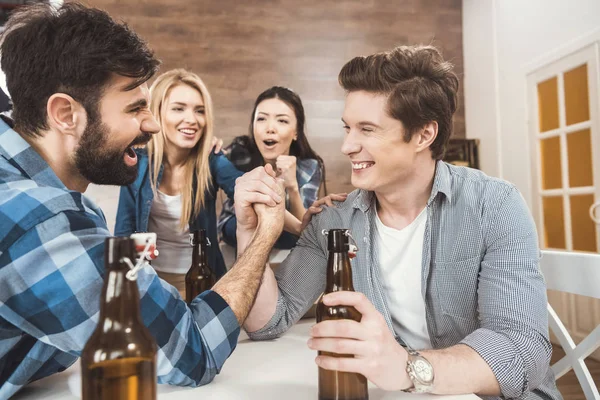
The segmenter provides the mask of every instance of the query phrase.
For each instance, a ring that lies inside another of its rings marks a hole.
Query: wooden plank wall
[[[127,22],[147,40],[163,63],[162,71],[178,67],[185,67],[199,74],[205,81],[213,97],[216,111],[216,133],[228,143],[234,136],[246,133],[254,100],[261,91],[273,85],[290,87],[299,93],[305,105],[309,141],[326,162],[328,187],[332,192],[351,191],[348,159],[339,152],[344,132],[340,120],[343,108],[344,94],[337,84],[337,75],[344,63],[355,56],[388,50],[399,44],[432,43],[441,48],[446,58],[453,62],[462,81],[463,69],[461,0],[227,0],[89,0],[87,4],[107,10],[112,15]],[[464,112],[461,106],[455,117],[455,137],[464,137]]]

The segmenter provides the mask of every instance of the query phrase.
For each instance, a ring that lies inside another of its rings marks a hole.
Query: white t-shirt
[[[427,215],[426,207],[412,223],[400,230],[385,226],[377,214],[376,223],[377,231],[376,242],[379,252],[379,266],[381,273],[383,290],[389,307],[394,328],[399,337],[410,347],[418,350],[431,348],[431,344],[426,323],[424,298],[421,292],[422,253]]]
[[[170,273],[183,274],[187,273],[191,265],[192,259],[192,249],[189,238],[189,226],[183,231],[178,227],[182,209],[181,200],[181,195],[171,196],[158,191],[153,201],[150,212],[148,226],[148,231],[157,233],[157,248],[159,251],[159,255],[156,259],[152,261],[152,266],[158,271]]]

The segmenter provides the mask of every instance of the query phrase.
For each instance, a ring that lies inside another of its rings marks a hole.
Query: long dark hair
[[[321,172],[324,193],[327,194],[326,183],[325,166],[323,160],[311,147],[307,139],[305,132],[305,114],[303,105],[299,96],[293,90],[280,86],[274,86],[260,93],[256,100],[251,115],[249,127],[247,135],[236,137],[229,147],[230,151],[230,158],[238,168],[246,172],[263,165],[265,162],[255,142],[253,125],[256,111],[259,104],[266,100],[275,98],[281,100],[294,110],[297,122],[297,140],[292,141],[290,148],[290,155],[295,156],[298,160],[307,159],[314,159],[318,161]]]

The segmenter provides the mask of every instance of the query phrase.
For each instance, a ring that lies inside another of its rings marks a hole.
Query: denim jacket
[[[213,269],[218,278],[224,275],[226,271],[225,263],[218,246],[216,206],[216,196],[219,188],[223,189],[229,198],[233,200],[235,180],[244,173],[236,169],[230,161],[221,153],[216,155],[211,153],[209,157],[209,165],[212,179],[211,186],[205,193],[205,204],[197,218],[190,220],[190,230],[205,229],[211,244],[208,248],[209,252],[209,264]],[[147,232],[150,212],[154,196],[150,180],[150,162],[146,149],[137,149],[138,161],[138,176],[134,183],[121,188],[115,228],[115,235],[122,236],[127,236],[135,232]],[[158,185],[160,183],[165,166],[161,166],[158,177]]]

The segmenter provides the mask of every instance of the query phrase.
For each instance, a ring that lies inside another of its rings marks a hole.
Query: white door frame
[[[544,221],[542,209],[542,191],[546,194],[567,195],[563,199],[563,203],[566,243],[566,250],[572,251],[573,247],[571,230],[570,195],[585,194],[593,194],[596,202],[600,200],[600,111],[599,98],[600,79],[599,64],[600,55],[599,43],[597,42],[564,56],[545,66],[537,69],[527,75],[527,91],[529,110],[529,137],[532,144],[533,154],[531,158],[532,178],[532,212],[540,233],[544,232]],[[590,127],[591,135],[593,171],[599,171],[594,174],[593,189],[587,188],[568,188],[568,165],[566,139],[566,133],[573,132]],[[585,63],[588,63],[588,81],[590,116],[590,121],[573,125],[566,127],[564,92],[563,78],[562,73]],[[541,181],[540,166],[541,156],[538,141],[542,138],[554,137],[561,136],[561,164],[563,189],[543,190]],[[559,128],[540,134],[539,129],[537,84],[557,75],[559,110]],[[600,229],[596,229],[596,239],[597,247],[600,251]]]

